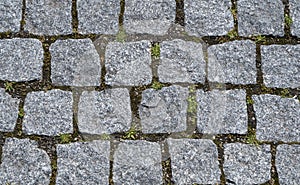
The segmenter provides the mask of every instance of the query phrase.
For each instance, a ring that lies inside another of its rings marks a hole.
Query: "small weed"
[[[259,144],[259,142],[256,138],[256,134],[254,129],[250,129],[249,133],[248,134],[246,139],[246,143],[255,145],[256,146],[260,145]]]
[[[67,143],[71,142],[72,137],[71,136],[70,134],[62,134],[59,136],[62,143]]]
[[[254,103],[254,101],[249,97],[247,97],[246,103],[250,105],[253,105]]]
[[[24,117],[25,113],[24,114],[24,110],[25,109],[21,108],[18,114],[19,117],[22,118]]]
[[[235,8],[231,8],[231,12],[235,20],[237,19],[237,9]]]
[[[15,90],[14,89],[13,87],[14,83],[12,82],[5,82],[4,86],[5,84],[5,90],[10,92],[11,91]]]
[[[227,33],[227,35],[230,39],[234,39],[234,38],[238,37],[238,34],[236,30],[234,29],[230,31]]]
[[[157,42],[156,45],[155,43],[153,47],[152,45],[151,51],[151,55],[156,59],[160,57],[160,46]]]
[[[265,43],[266,41],[266,37],[261,35],[257,35],[255,38],[255,42],[258,43]]]
[[[164,85],[159,82],[155,81],[154,81],[152,85],[151,84],[151,88],[155,89],[156,90],[160,90],[163,86]]]
[[[126,132],[124,137],[122,138],[127,139],[134,139],[132,140],[136,139],[137,129],[136,131],[136,126],[134,125],[133,124],[129,131]]]
[[[285,98],[289,97],[289,90],[287,89],[285,89],[281,91],[281,97]]]
[[[122,28],[124,27],[120,27],[118,34],[116,36],[116,41],[119,42],[123,42],[121,43],[125,42],[126,37],[126,33],[124,29]]]
[[[110,140],[110,135],[108,134],[103,134],[100,136],[101,140]]]
[[[292,18],[287,14],[285,14],[284,19],[285,17],[285,22],[287,26],[291,26],[291,25],[293,22]]]
[[[190,96],[190,98],[189,96],[187,100],[188,102],[188,108],[187,112],[190,113],[195,113],[197,110],[197,106],[196,97],[194,96]]]

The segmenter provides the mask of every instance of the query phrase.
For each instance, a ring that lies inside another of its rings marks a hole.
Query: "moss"
[[[289,98],[290,97],[289,94],[290,93],[288,89],[284,89],[280,91],[281,97],[285,98]]]
[[[284,17],[285,21],[285,23],[289,28],[293,22],[292,18],[287,14],[286,13]]]
[[[135,140],[137,138],[136,134],[137,136],[137,126],[136,125],[132,125],[130,129],[127,131],[123,137],[123,139],[131,139]]]
[[[18,116],[21,118],[23,118],[25,114],[24,111],[24,109],[22,107],[19,111]]]
[[[72,136],[69,134],[62,134],[59,136],[60,138],[61,143],[70,143],[72,139]]]
[[[261,143],[256,139],[256,133],[255,129],[251,128],[253,129],[250,128],[246,138],[246,142],[247,144],[251,144],[257,146]]]
[[[250,98],[252,97],[247,97],[246,102],[247,104],[252,105],[254,104],[254,101]]]
[[[266,37],[261,35],[256,35],[258,36],[254,37],[254,39],[256,43],[260,43],[265,44],[266,42]]]
[[[160,45],[157,43],[153,45],[151,49],[151,53],[152,57],[154,57],[156,59],[160,57]]]
[[[234,39],[234,38],[238,37],[238,33],[237,33],[236,29],[234,29],[230,30],[227,34],[227,35],[230,39]]]
[[[163,89],[161,88],[165,86],[164,85],[157,81],[154,81],[151,86],[151,88],[156,89],[154,90],[158,90]]]
[[[119,42],[123,42],[121,43],[125,42],[126,37],[126,33],[123,27],[121,26],[119,29],[119,31],[117,35],[116,36],[116,41]]]
[[[103,134],[100,136],[101,140],[110,140],[110,135],[108,134]]]

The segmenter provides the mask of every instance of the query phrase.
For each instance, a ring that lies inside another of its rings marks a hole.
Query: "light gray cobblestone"
[[[265,1],[257,0],[238,0],[237,4],[238,24],[238,32],[240,36],[261,35],[265,35],[284,36],[284,6],[282,0],[263,0]]]
[[[23,132],[30,135],[35,134],[40,135],[55,136],[66,133],[73,133],[73,124],[72,120],[73,116],[72,110],[73,102],[72,93],[70,92],[55,89],[47,92],[40,91],[38,92],[32,92],[28,94],[25,100],[24,109],[25,114],[23,122]]]
[[[72,17],[71,13],[72,7],[72,0],[56,1],[58,0],[45,0],[41,1],[31,0],[26,0],[26,14],[25,19],[26,23],[24,27],[25,30],[31,33],[39,35],[64,35],[72,33]]]
[[[5,89],[0,88],[0,113],[1,111],[0,118],[0,131],[5,132],[11,132],[14,130],[17,120],[18,116],[18,112],[20,100],[19,100],[16,98],[12,98],[9,94],[5,92]]]
[[[89,39],[68,39],[66,40],[59,40],[54,43],[50,46],[51,60],[51,80],[54,85],[67,86],[100,86],[101,68],[100,61],[100,57],[91,40]]]
[[[230,10],[231,6],[231,0],[204,0],[200,1],[190,0],[184,0],[185,22],[185,29],[188,34],[195,36],[217,36],[226,35],[230,30],[234,28],[234,22],[232,14]]]
[[[136,140],[134,141],[125,141],[120,143],[116,149],[114,154],[113,173],[113,178],[114,184],[118,185],[145,184],[162,184],[162,167],[161,163],[162,159],[160,145],[157,143],[140,140]]]
[[[43,56],[44,52],[42,47],[42,43],[37,39],[25,38],[14,38],[12,39],[6,39],[0,40],[0,80],[6,80],[19,82],[23,81],[40,80],[42,79]]]
[[[110,154],[110,146],[109,141],[102,141],[98,140],[98,141],[87,142],[83,143],[59,144],[57,147],[57,172],[56,183],[57,185],[68,184],[82,184],[97,185],[95,184],[108,185],[109,183]]]
[[[181,86],[174,85],[169,87],[164,87],[160,90],[148,89],[144,91],[143,90],[141,104],[139,108],[139,115],[141,119],[142,129],[142,133],[163,133],[178,132],[185,131],[187,127],[186,125],[187,107],[188,88],[181,87]]]
[[[152,71],[150,66],[151,64],[151,56],[150,47],[151,45],[149,41],[140,41],[136,42],[131,42],[123,43],[115,42],[109,43],[106,49],[105,63],[106,71],[105,81],[107,85],[118,86],[133,86],[146,85],[151,83],[152,79]]]
[[[256,134],[258,140],[269,141],[300,142],[300,104],[298,100],[291,98],[283,98],[279,96],[266,94],[264,95],[256,95],[252,96],[254,103],[254,109],[256,117],[257,123]]]
[[[51,163],[49,157],[45,151],[38,148],[37,142],[32,140],[27,139],[7,138],[4,145],[3,149],[2,158],[2,162],[0,168],[0,184],[12,184],[27,185],[46,184],[50,184],[50,178],[52,170],[51,169]]]
[[[131,115],[130,98],[129,93],[127,89],[109,89],[104,91],[98,92],[94,91],[90,92],[84,91],[80,98],[78,112],[78,123],[79,131],[83,133],[94,134],[110,134],[120,132],[125,132],[130,129],[131,122],[132,118]]]
[[[220,178],[221,172],[219,168],[217,147],[211,140],[201,139],[168,139],[169,152],[171,157],[172,176],[175,183],[179,185],[192,184],[196,183],[199,184],[217,184],[220,182]]]
[[[276,167],[279,178],[279,183],[282,185],[295,185],[300,184],[300,145],[288,145],[285,144],[277,146],[277,149],[275,163]]]
[[[239,41],[227,42],[227,43],[210,46],[208,49],[208,80],[212,82],[226,83],[239,84],[256,84],[256,46],[254,42],[249,40],[244,41]]]
[[[270,45],[268,46],[261,46],[261,59],[264,84],[268,87],[289,88],[300,88],[300,45]]]
[[[118,31],[118,25],[120,9],[120,0],[107,0],[103,1],[95,0],[78,0],[77,2],[78,20],[78,32],[82,34],[116,34]]]
[[[22,5],[23,7],[22,1],[18,0],[6,0],[0,2],[0,13],[1,17],[0,24],[0,32],[6,32],[8,31],[17,32],[20,30],[22,15]]]
[[[172,0],[127,0],[125,4],[124,21],[124,25],[126,32],[131,33],[151,34],[156,35],[162,35],[166,34],[171,25],[171,24],[175,22],[176,8],[176,2]]]
[[[230,143],[224,145],[224,171],[226,179],[230,180],[233,184],[239,185],[252,184],[262,184],[266,182],[271,179],[271,153],[269,145],[263,145],[257,146],[245,144],[237,143]]]
[[[197,100],[198,104],[197,113],[197,128],[200,133],[211,134],[227,134],[231,133],[240,134],[246,134],[248,126],[248,120],[246,100],[246,94],[245,90],[228,90],[224,91],[214,90],[206,92],[202,90],[197,90]]]
[[[300,16],[299,18],[300,10],[300,1],[296,0],[289,0],[289,7],[290,13],[290,17],[292,20],[292,24],[290,26],[291,30],[291,34],[296,36],[299,37],[300,37]]]
[[[170,41],[165,41],[160,44],[160,63],[158,67],[158,73],[159,81],[166,83],[175,83],[179,82],[192,83],[205,83],[205,64],[204,57],[202,49],[202,45],[194,42],[185,41],[178,39]]]

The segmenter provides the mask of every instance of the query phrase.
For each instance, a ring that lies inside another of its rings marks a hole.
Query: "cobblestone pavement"
[[[300,185],[300,0],[104,0],[0,0],[0,185],[71,184],[127,185],[190,184],[229,184]]]

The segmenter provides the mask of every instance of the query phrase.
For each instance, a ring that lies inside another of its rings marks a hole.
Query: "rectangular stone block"
[[[20,29],[21,24],[20,24],[22,17],[22,8],[23,4],[21,0],[4,0],[6,1],[1,1],[0,6],[0,13],[1,17],[0,22],[0,32],[7,32],[9,31],[14,32],[18,32]]]

